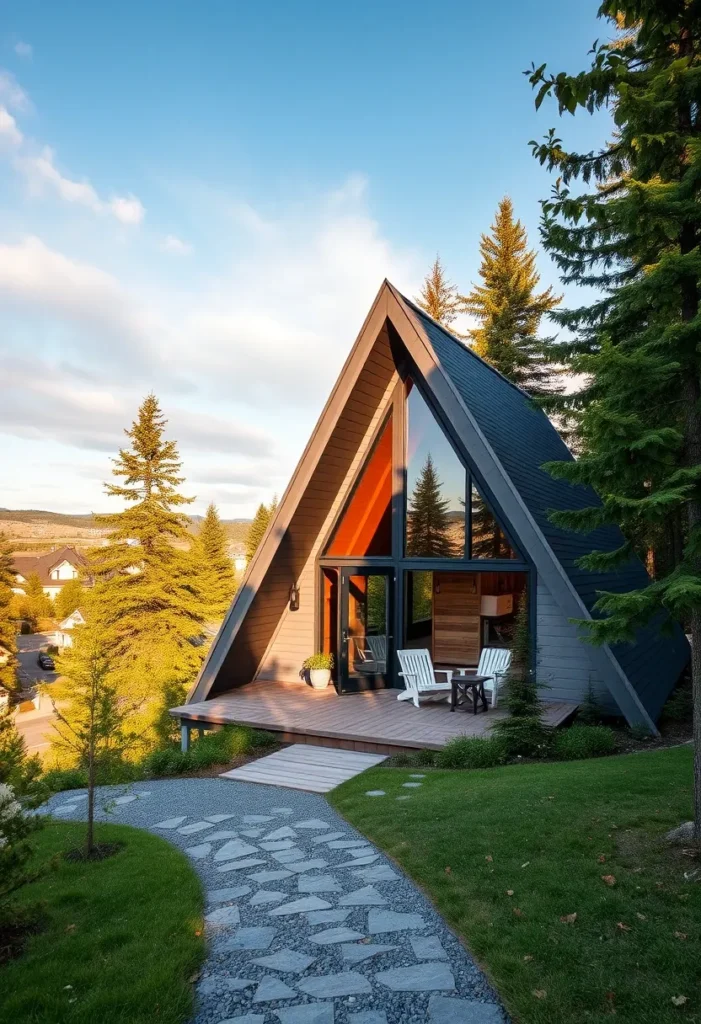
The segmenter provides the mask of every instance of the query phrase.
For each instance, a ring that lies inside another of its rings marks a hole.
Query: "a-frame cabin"
[[[582,641],[572,620],[590,617],[598,591],[632,590],[648,577],[637,559],[618,571],[599,575],[577,567],[577,558],[593,549],[613,550],[623,542],[619,531],[607,527],[585,537],[559,529],[548,519],[550,509],[589,507],[594,496],[587,489],[554,479],[541,468],[545,462],[572,458],[550,421],[522,392],[385,282],[382,286],[185,705],[172,711],[185,729],[236,720],[275,730],[290,737],[383,750],[417,746],[437,747],[455,733],[478,730],[470,715],[450,715],[446,704],[419,710],[397,701],[397,648],[429,648],[435,666],[476,666],[483,647],[509,646],[519,602],[527,602],[538,676],[551,707],[573,710],[591,687],[604,710],[654,730],[662,706],[688,660],[688,644],[678,626],[664,636],[658,623],[639,631],[635,644],[596,648]],[[300,673],[304,659],[316,651],[333,653],[336,661],[332,688],[320,694],[307,687]],[[496,711],[475,719],[485,723]]]

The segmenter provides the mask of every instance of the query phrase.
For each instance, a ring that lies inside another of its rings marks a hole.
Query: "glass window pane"
[[[489,559],[493,558],[510,559],[517,557],[510,546],[490,509],[473,483],[471,491],[471,515],[472,549],[471,558],[476,559]]]
[[[363,676],[383,674],[386,670],[388,624],[387,619],[387,590],[388,580],[386,575],[372,575],[350,576],[348,588],[348,624],[347,631],[348,653],[348,667],[350,676]]]
[[[392,498],[392,422],[390,418],[370,455],[349,503],[339,523],[327,551],[328,555],[341,557],[360,556],[391,556],[392,550],[391,510]]]
[[[406,551],[407,557],[463,558],[465,553],[465,504],[466,474],[463,466],[417,388],[411,384],[407,399],[407,494]]]

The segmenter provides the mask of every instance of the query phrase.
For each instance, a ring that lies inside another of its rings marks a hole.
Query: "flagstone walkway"
[[[205,922],[209,938],[209,955],[197,986],[197,1010],[193,1024],[495,1024],[506,1024],[507,1018],[481,971],[424,896],[399,870],[315,794],[218,779],[187,779],[153,782],[128,789],[102,789],[98,818],[145,828],[166,838],[189,855],[203,882],[207,903]],[[85,793],[58,794],[48,805],[52,813],[65,820],[79,820],[85,815]],[[407,774],[407,783],[430,786],[430,780]]]

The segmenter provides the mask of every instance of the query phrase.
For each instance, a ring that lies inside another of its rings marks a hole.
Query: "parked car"
[[[43,670],[54,671],[55,666],[53,658],[47,653],[42,651],[38,653],[37,663]]]

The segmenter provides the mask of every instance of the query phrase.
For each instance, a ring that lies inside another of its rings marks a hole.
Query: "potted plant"
[[[303,669],[308,671],[312,687],[321,690],[327,687],[331,679],[331,671],[334,665],[334,656],[330,654],[319,652],[306,659],[303,665]]]

